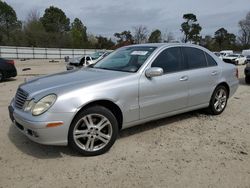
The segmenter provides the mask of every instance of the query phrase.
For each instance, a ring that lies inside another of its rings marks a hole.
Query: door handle
[[[188,76],[182,76],[180,79],[180,81],[187,81],[188,80]]]
[[[210,74],[213,76],[217,75],[219,73],[216,71],[214,71]]]

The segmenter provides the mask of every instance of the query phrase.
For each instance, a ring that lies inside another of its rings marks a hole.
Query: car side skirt
[[[205,108],[209,106],[209,103],[207,103],[199,105],[186,108],[179,110],[166,113],[157,115],[158,116],[155,116],[148,118],[143,119],[136,121],[131,122],[123,124],[122,129],[124,129],[132,127],[136,125],[142,124],[148,122],[164,118],[176,115],[195,110]]]

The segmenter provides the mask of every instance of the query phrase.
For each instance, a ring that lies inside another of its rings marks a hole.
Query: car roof
[[[130,45],[128,46],[143,47],[155,47],[159,48],[162,47],[175,46],[179,46],[194,47],[202,47],[197,45],[186,43],[146,43],[144,44],[138,44]]]

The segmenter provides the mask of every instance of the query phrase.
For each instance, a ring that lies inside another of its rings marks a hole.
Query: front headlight
[[[44,97],[41,99],[36,103],[35,104],[32,110],[32,114],[35,116],[41,115],[41,114],[45,112],[53,105],[56,100],[56,98],[57,98],[55,94],[51,94],[49,95],[48,95]]]
[[[24,106],[24,111],[26,112],[31,111],[33,107],[35,104],[34,99],[33,99],[29,101],[26,101],[25,105]]]

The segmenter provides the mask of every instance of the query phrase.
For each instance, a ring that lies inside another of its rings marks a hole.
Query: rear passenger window
[[[172,47],[174,48],[169,48],[160,53],[153,63],[152,62],[152,67],[159,67],[163,69],[164,73],[168,73],[180,71],[186,69],[185,65],[183,65],[181,49],[178,47]]]
[[[188,63],[189,69],[193,69],[207,67],[207,64],[204,52],[201,50],[196,48],[188,47],[183,47],[183,50],[185,59]]]
[[[209,54],[205,53],[206,54],[206,58],[207,60],[208,66],[217,66],[217,64],[213,57],[212,58]]]

